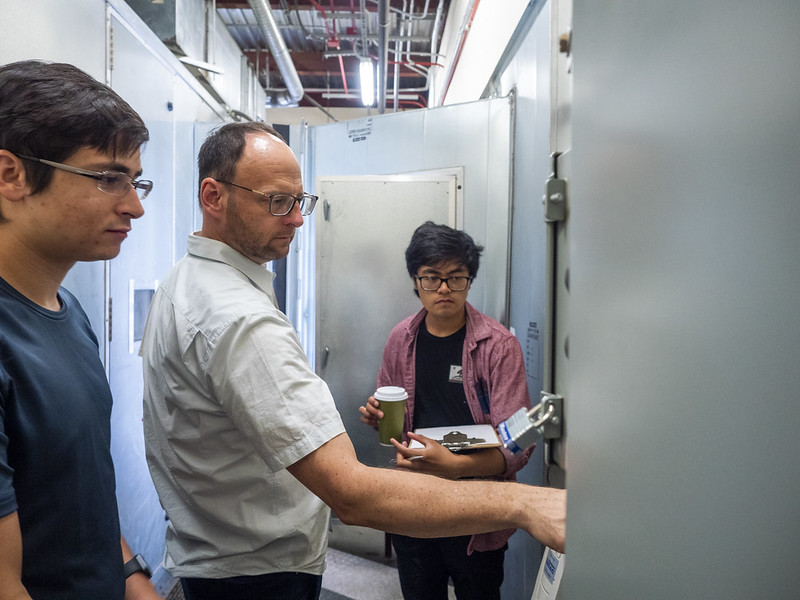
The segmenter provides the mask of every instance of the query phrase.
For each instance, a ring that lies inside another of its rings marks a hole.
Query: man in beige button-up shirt
[[[170,272],[155,295],[142,346],[145,375],[145,430],[148,460],[155,484],[170,521],[167,537],[167,568],[181,578],[187,600],[245,597],[243,590],[283,599],[315,599],[319,596],[329,506],[343,522],[417,536],[431,537],[523,528],[554,549],[564,549],[565,492],[502,482],[454,482],[418,474],[367,467],[359,463],[325,384],[313,373],[287,318],[274,306],[266,262],[286,256],[295,231],[314,207],[316,197],[304,194],[298,161],[274,129],[260,123],[233,123],[214,131],[200,149],[199,164],[203,228],[190,239],[189,253]]]

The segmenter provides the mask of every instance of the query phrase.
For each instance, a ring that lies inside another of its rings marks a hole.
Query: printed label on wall
[[[347,133],[352,142],[357,142],[366,140],[368,136],[372,133],[372,119],[370,118],[360,120],[347,121]]]

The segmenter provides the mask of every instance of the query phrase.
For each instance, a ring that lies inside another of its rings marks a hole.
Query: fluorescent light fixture
[[[364,106],[372,106],[375,100],[375,80],[373,63],[371,59],[367,58],[362,58],[360,64],[360,74],[361,96],[362,102]]]

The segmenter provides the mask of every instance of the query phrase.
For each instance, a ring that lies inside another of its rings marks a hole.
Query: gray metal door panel
[[[332,178],[317,180],[317,191],[320,197],[316,223],[317,239],[317,333],[316,368],[331,390],[360,460],[371,465],[382,464],[395,453],[381,449],[374,431],[359,421],[358,408],[374,390],[384,346],[392,327],[421,308],[405,266],[404,252],[415,228],[427,220],[456,226],[456,177],[417,181],[393,177]]]
[[[576,74],[573,119],[573,169],[571,181],[571,320],[567,564],[563,587],[569,599],[781,599],[798,597],[800,465],[799,338],[800,176],[800,85],[796,73],[800,58],[800,3],[732,3],[714,0],[700,3],[578,2],[574,5]]]

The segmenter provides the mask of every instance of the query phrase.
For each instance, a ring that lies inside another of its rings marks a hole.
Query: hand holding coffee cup
[[[378,408],[384,413],[384,417],[378,422],[379,441],[382,445],[391,446],[391,439],[401,440],[402,436],[405,417],[406,402],[408,395],[404,388],[395,386],[385,386],[377,389],[374,394],[374,398],[379,402]]]
[[[371,394],[368,398],[366,403],[358,408],[360,415],[360,421],[368,425],[377,431],[378,430],[379,422],[383,417],[383,413],[379,408],[379,401],[374,398]]]

